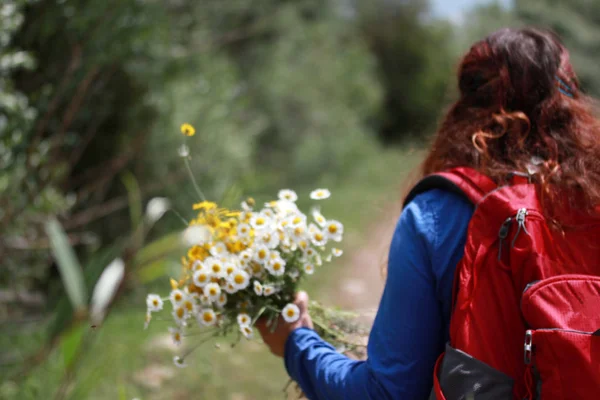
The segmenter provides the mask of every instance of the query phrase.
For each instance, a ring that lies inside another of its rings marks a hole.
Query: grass
[[[220,340],[220,349],[215,348],[214,343],[207,343],[187,359],[188,368],[182,369],[175,368],[171,361],[175,353],[165,335],[169,322],[154,320],[147,331],[142,330],[144,311],[144,299],[147,288],[140,288],[122,298],[101,327],[90,333],[91,338],[82,357],[78,362],[73,382],[65,391],[70,399],[145,399],[229,399],[236,400],[284,398],[283,388],[288,379],[281,360],[271,355],[259,341],[243,342],[231,349],[228,340]],[[332,197],[322,204],[322,214],[343,221],[346,233],[342,248],[348,253],[363,243],[368,233],[365,227],[385,216],[386,208],[391,204],[400,204],[400,185],[420,157],[420,153],[402,153],[390,150],[364,161],[352,176],[337,182],[323,182],[332,190]],[[64,358],[60,347],[52,352],[46,361],[18,383],[7,380],[0,384],[0,399],[51,399],[59,387],[64,371]],[[320,271],[306,288],[315,300],[326,293],[345,266],[346,257],[341,257],[337,262]],[[0,337],[0,350],[11,348],[32,350],[44,337],[33,329],[26,333],[21,332]],[[298,188],[299,193],[307,192],[310,188]],[[159,290],[167,291],[162,281]]]

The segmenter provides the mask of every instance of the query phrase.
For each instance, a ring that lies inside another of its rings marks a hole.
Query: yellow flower
[[[193,136],[195,133],[195,129],[191,124],[185,123],[183,124],[182,124],[180,129],[181,129],[182,134],[186,136]]]
[[[217,204],[213,202],[207,201],[201,201],[203,202],[193,204],[193,210],[211,210],[217,207]]]

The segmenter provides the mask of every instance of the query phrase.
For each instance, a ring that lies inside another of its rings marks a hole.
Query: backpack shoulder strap
[[[446,190],[460,195],[473,204],[477,205],[485,195],[497,188],[497,184],[485,175],[472,168],[466,167],[459,167],[439,172],[426,176],[414,186],[404,200],[403,207],[405,207],[415,196],[426,191],[437,188]]]

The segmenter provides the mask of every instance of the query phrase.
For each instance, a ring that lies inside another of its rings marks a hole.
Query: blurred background
[[[187,369],[175,369],[171,360],[175,352],[167,332],[168,321],[155,321],[144,331],[145,297],[148,292],[166,293],[184,252],[180,238],[184,219],[192,216],[191,204],[198,199],[178,150],[185,139],[192,157],[190,167],[208,198],[235,205],[248,194],[265,201],[285,187],[294,188],[304,200],[312,188],[328,187],[334,195],[323,204],[323,213],[346,224],[343,258],[321,270],[307,288],[313,297],[327,304],[358,310],[369,320],[377,306],[384,281],[381,271],[403,194],[445,107],[456,98],[455,70],[460,57],[473,42],[500,27],[531,24],[555,29],[567,44],[586,92],[600,95],[600,78],[596,72],[600,59],[600,2],[581,0],[459,0],[2,0],[0,7],[0,399],[284,399],[283,388],[287,380],[283,364],[255,340],[230,349],[225,338],[219,350],[210,344],[194,353]],[[154,197],[168,199],[171,209],[158,220],[145,210]],[[178,130],[182,122],[194,124],[197,134],[186,140]]]

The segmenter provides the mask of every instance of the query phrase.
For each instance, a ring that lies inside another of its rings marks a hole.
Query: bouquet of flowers
[[[278,323],[290,323],[299,320],[299,309],[293,302],[300,284],[333,258],[342,256],[343,251],[335,246],[342,241],[344,230],[342,222],[321,215],[319,207],[315,206],[305,213],[300,210],[296,203],[298,196],[292,189],[281,189],[276,198],[260,207],[251,197],[242,202],[237,210],[227,209],[203,198],[192,207],[196,214],[184,232],[184,238],[190,247],[185,256],[181,258],[182,272],[178,279],[171,279],[169,296],[154,294],[147,295],[146,327],[154,314],[170,307],[173,325],[169,330],[175,344],[180,345],[187,335],[203,344],[206,339],[238,332],[236,342],[243,338],[252,339],[254,335],[254,325],[259,318],[265,318],[268,326],[275,329]],[[309,309],[317,332],[342,352],[356,352],[364,346],[355,339],[361,328],[356,322],[353,314],[323,307],[318,302],[311,302]],[[315,189],[309,196],[315,201],[323,201],[331,196],[328,189]],[[175,366],[184,367],[191,351],[174,357]],[[193,126],[182,125],[182,132],[188,136],[193,136]],[[187,152],[182,153],[187,165]]]

